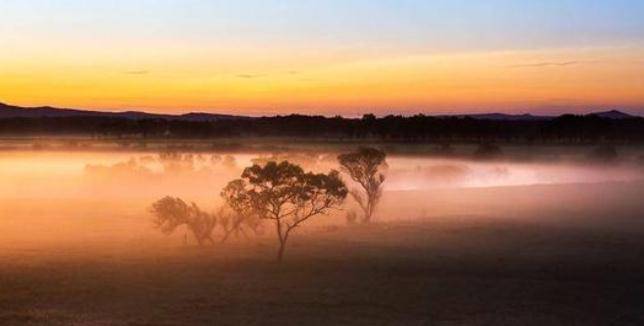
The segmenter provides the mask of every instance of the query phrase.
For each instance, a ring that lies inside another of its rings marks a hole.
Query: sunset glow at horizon
[[[155,0],[101,2],[74,0],[5,0],[0,5],[0,102],[25,106],[52,106],[104,110],[143,110],[151,112],[183,113],[190,111],[259,115],[299,113],[354,116],[369,112],[380,114],[435,114],[491,112],[553,114],[566,112],[579,113],[607,109],[616,109],[644,115],[644,2],[633,0],[570,0],[566,1],[492,0],[488,1],[432,0],[349,0],[201,1]]]

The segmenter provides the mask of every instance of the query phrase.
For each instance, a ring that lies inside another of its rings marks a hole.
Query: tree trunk
[[[282,262],[284,253],[289,235],[290,232],[292,228],[287,226],[285,230],[282,227],[281,221],[277,221],[277,232],[279,243],[279,248],[277,254],[277,262]]]
[[[279,242],[279,247],[277,255],[277,261],[280,262],[282,261],[285,244],[285,240],[283,236],[281,220],[276,220],[276,231]]]
[[[188,228],[197,242],[198,246],[203,246],[203,240],[204,240],[201,236],[198,231],[194,226],[195,225],[187,224],[187,230]]]
[[[222,243],[226,242],[226,241],[231,233],[232,233],[232,230],[226,230],[224,235],[220,241]]]
[[[277,256],[277,260],[278,262],[282,262],[283,258],[284,250],[285,252],[286,242],[284,241],[280,241],[280,244]]]
[[[370,198],[366,205],[364,208],[364,214],[363,223],[367,224],[372,222],[371,221],[372,215],[371,201]]]

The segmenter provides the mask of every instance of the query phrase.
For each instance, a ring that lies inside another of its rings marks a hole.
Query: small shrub
[[[489,159],[501,156],[502,152],[501,148],[497,145],[492,143],[484,143],[480,144],[476,151],[475,150],[474,156],[479,159]]]
[[[454,154],[454,150],[451,144],[447,142],[442,142],[444,143],[439,144],[435,150],[435,153],[439,155],[450,155]]]
[[[350,211],[348,211],[345,216],[347,224],[352,225],[356,223],[358,217],[356,212],[352,210]]]
[[[592,161],[599,162],[611,162],[616,161],[619,155],[615,147],[611,145],[605,144],[606,145],[601,145],[595,148],[588,154],[588,158]]]

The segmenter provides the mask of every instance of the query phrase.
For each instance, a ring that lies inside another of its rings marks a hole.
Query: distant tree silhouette
[[[491,159],[499,156],[503,153],[502,152],[501,148],[497,145],[492,143],[483,143],[478,146],[474,154],[475,159],[476,158],[483,159]]]
[[[223,209],[220,213],[220,223],[224,230],[224,235],[221,241],[224,242],[233,234],[237,236],[241,234],[247,237],[246,230],[252,231],[255,235],[259,232],[261,227],[261,219],[257,214],[252,205],[249,205],[249,198],[245,188],[244,180],[238,179],[228,183],[222,190],[220,194],[230,209],[230,213]]]
[[[287,242],[292,231],[308,220],[315,216],[326,214],[332,209],[338,208],[346,197],[348,191],[337,170],[326,174],[305,173],[302,168],[286,161],[280,163],[269,162],[262,166],[256,164],[245,169],[239,179],[230,182],[227,187],[229,196],[224,196],[230,206],[238,206],[244,211],[252,212],[263,219],[272,220],[274,223],[279,244],[277,255],[277,260],[282,261]]]
[[[0,118],[0,135],[10,136],[15,135],[83,135],[98,139],[104,138],[115,139],[129,138],[146,139],[206,139],[230,137],[295,137],[319,139],[368,140],[445,143],[498,143],[563,144],[644,143],[644,118],[638,117],[619,119],[611,119],[593,115],[564,115],[554,118],[527,120],[498,120],[467,117],[436,117],[419,114],[412,116],[390,115],[381,118],[368,114],[360,118],[352,118],[294,115],[256,118],[245,118],[205,121],[178,120],[157,118],[133,119],[111,117],[87,116],[17,118]],[[212,149],[223,150],[236,149],[240,144],[214,144]]]
[[[611,145],[605,144],[597,147],[592,150],[588,155],[588,157],[591,161],[608,163],[617,160],[618,156],[619,156],[617,151],[615,147]]]
[[[263,220],[253,215],[240,215],[240,214],[225,208],[222,208],[218,214],[218,220],[220,225],[223,230],[223,235],[220,241],[224,243],[233,235],[238,239],[240,235],[249,240],[249,233],[253,235],[258,235],[262,234],[264,230],[262,221]]]
[[[161,199],[152,204],[151,212],[155,217],[153,221],[156,227],[165,234],[171,234],[180,226],[185,225],[192,233],[201,247],[207,241],[214,244],[212,233],[216,225],[216,220],[215,216],[202,211],[194,202],[189,205],[179,198],[174,198],[169,196]]]
[[[438,154],[445,155],[452,155],[454,151],[453,147],[452,146],[449,142],[442,142],[438,147],[435,152]]]
[[[378,149],[373,148],[363,147],[354,152],[339,155],[338,160],[343,170],[356,182],[361,186],[362,190],[352,189],[350,193],[360,206],[364,213],[362,222],[371,222],[373,214],[382,194],[382,185],[385,180],[385,176],[382,170],[387,167],[386,158],[386,153]]]

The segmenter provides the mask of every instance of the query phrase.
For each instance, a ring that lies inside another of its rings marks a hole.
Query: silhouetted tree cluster
[[[151,210],[155,218],[153,221],[156,227],[160,229],[165,234],[171,234],[179,227],[183,225],[190,230],[200,246],[207,241],[214,244],[212,233],[216,225],[216,217],[203,211],[194,203],[188,204],[181,199],[170,197],[166,197],[159,200],[153,204]]]
[[[338,171],[332,170],[328,173],[305,172],[300,166],[285,160],[280,162],[270,161],[245,168],[239,179],[232,180],[219,192],[226,205],[216,213],[210,214],[203,211],[195,204],[189,204],[178,198],[166,197],[154,203],[151,209],[156,227],[166,234],[170,234],[183,225],[191,231],[200,246],[207,241],[214,244],[213,233],[218,224],[222,230],[222,243],[234,234],[247,236],[247,232],[260,233],[263,221],[270,221],[274,226],[278,242],[277,261],[282,260],[289,238],[294,230],[307,221],[319,215],[326,215],[332,210],[340,208],[349,192]],[[386,180],[383,172],[386,167],[386,153],[378,149],[365,147],[352,152],[340,155],[337,159],[344,172],[362,188],[351,190],[352,196],[364,211],[363,222],[370,222],[378,202],[382,194],[382,184]],[[161,153],[164,159],[185,161],[185,156],[177,153]],[[346,216],[349,223],[357,221],[357,215],[351,210]]]
[[[133,119],[106,117],[68,117],[12,118],[0,119],[0,135],[87,135],[95,137],[184,138],[249,137],[294,137],[351,140],[367,139],[385,141],[423,141],[445,143],[455,142],[498,143],[514,142],[529,143],[557,143],[566,144],[618,142],[625,143],[644,142],[644,118],[610,119],[594,115],[581,116],[565,115],[553,119],[517,120],[489,120],[466,117],[435,117],[420,115],[406,117],[391,115],[381,118],[366,114],[362,119],[348,119],[340,117],[327,118],[320,116],[289,115],[272,117],[207,121],[197,121],[154,119]]]
[[[289,237],[297,227],[314,217],[328,214],[331,210],[340,208],[348,193],[346,186],[338,171],[333,170],[328,173],[305,172],[300,166],[284,161],[280,162],[270,161],[262,165],[254,164],[243,171],[241,178],[231,181],[222,190],[220,194],[226,204],[218,213],[211,214],[204,212],[194,203],[190,205],[178,198],[166,197],[154,203],[151,209],[156,227],[166,234],[171,234],[182,225],[191,231],[198,243],[202,245],[207,241],[214,243],[212,235],[217,225],[223,230],[222,243],[232,235],[246,235],[247,230],[257,234],[261,229],[262,221],[270,221],[274,224],[279,245],[277,253],[278,262],[282,260]]]
[[[382,185],[385,180],[385,176],[382,170],[387,167],[386,156],[384,152],[374,148],[361,148],[354,152],[339,155],[338,160],[342,168],[350,177],[354,181],[361,186],[361,190],[354,189],[350,192],[352,196],[362,209],[364,214],[362,221],[367,223],[371,221],[373,214],[382,194]],[[348,220],[352,217],[347,216]]]
[[[230,213],[226,213],[225,208],[221,214],[222,226],[224,230],[224,236],[221,241],[224,242],[233,234],[237,236],[241,234],[247,237],[247,231],[251,231],[255,234],[260,233],[261,223],[261,217],[253,208],[249,203],[250,199],[247,195],[244,181],[240,179],[229,182],[220,194],[229,209]]]

